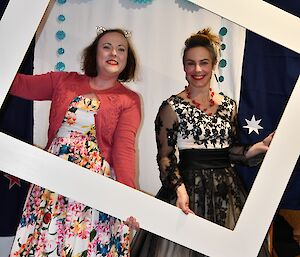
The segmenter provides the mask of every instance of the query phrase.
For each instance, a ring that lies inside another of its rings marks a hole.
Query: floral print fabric
[[[129,234],[128,227],[121,221],[113,217],[68,198],[46,189],[40,187],[36,185],[32,185],[26,200],[22,216],[11,252],[11,256],[45,256],[54,257],[59,256],[64,257],[104,257],[129,256]],[[78,96],[72,101],[64,118],[63,123],[49,149],[49,152],[83,167],[87,168],[86,172],[95,172],[114,179],[114,175],[109,165],[102,156],[97,144],[95,132],[94,117],[99,110],[100,106],[100,100],[92,97]]]

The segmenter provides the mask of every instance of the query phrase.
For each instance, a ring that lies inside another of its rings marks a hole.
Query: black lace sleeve
[[[235,103],[234,106],[231,117],[231,123],[232,133],[231,137],[232,139],[232,144],[229,150],[229,157],[232,163],[238,163],[252,167],[255,166],[259,165],[262,161],[265,155],[266,154],[259,154],[251,158],[246,158],[245,154],[246,154],[248,150],[252,145],[244,145],[240,144],[238,136],[238,132],[239,126],[237,118],[237,108]]]
[[[160,175],[160,179],[163,185],[167,187],[175,189],[182,184],[182,180],[179,174],[179,171],[177,165],[176,150],[177,140],[178,126],[178,122],[176,114],[166,100],[161,105],[155,121],[155,126],[157,149],[157,162],[159,167]]]

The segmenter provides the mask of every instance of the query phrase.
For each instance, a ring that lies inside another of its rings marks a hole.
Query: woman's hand
[[[139,224],[134,217],[130,216],[130,217],[125,220],[127,221],[124,221],[124,225],[125,223],[130,229],[139,230],[140,227]]]
[[[258,154],[262,153],[266,153],[268,150],[272,140],[275,133],[276,132],[271,132],[266,138],[250,147],[246,154],[246,157],[247,159],[252,157]]]
[[[270,134],[262,141],[264,145],[268,148],[272,140],[275,133],[275,131]]]
[[[176,206],[182,210],[185,214],[189,214],[190,213],[194,214],[194,213],[189,207],[189,197],[186,190],[185,185],[182,183],[177,189],[177,197]]]

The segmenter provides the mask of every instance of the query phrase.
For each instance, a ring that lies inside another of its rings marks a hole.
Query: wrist
[[[181,185],[177,187],[176,192],[177,196],[179,196],[183,194],[186,194],[186,189],[184,184],[182,182]]]

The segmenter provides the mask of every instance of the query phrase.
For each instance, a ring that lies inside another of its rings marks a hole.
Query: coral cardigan
[[[112,167],[116,175],[116,180],[131,187],[136,188],[135,184],[136,166],[136,154],[135,147],[136,135],[140,125],[141,119],[141,107],[139,95],[117,82],[114,87],[104,90],[91,90],[89,83],[89,77],[85,75],[81,75],[75,72],[50,72],[42,75],[27,75],[17,74],[10,90],[11,94],[30,100],[51,100],[48,135],[48,140],[45,150],[49,147],[61,125],[69,104],[76,96],[94,92],[101,101],[99,112],[95,115],[95,119],[97,142],[101,150],[104,157]]]

